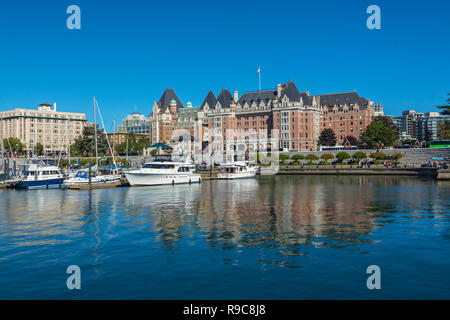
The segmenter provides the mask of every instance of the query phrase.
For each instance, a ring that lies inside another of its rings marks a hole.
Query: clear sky
[[[184,104],[189,101],[198,107],[210,89],[217,95],[221,88],[243,92],[258,89],[257,68],[261,64],[262,88],[275,88],[277,83],[293,80],[301,91],[320,94],[357,90],[360,95],[383,104],[386,114],[399,115],[402,110],[412,108],[419,112],[436,111],[435,105],[444,103],[450,90],[450,0],[407,1],[382,0],[276,1],[253,0],[201,1],[140,1],[50,0],[31,1],[14,0],[0,2],[0,111],[17,107],[36,108],[40,102],[57,102],[58,110],[85,112],[92,122],[92,96],[97,96],[109,132],[114,118],[118,121],[135,109],[147,115],[152,111],[154,101],[158,100],[166,87],[173,88]],[[67,7],[76,3],[81,9],[81,30],[70,30],[66,27]],[[368,30],[366,8],[373,3],[381,7],[381,30]]]

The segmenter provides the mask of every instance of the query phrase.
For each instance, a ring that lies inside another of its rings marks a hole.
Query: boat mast
[[[1,157],[3,160],[4,155],[4,151],[3,134],[3,117],[2,115],[0,119],[1,129],[1,141],[0,139],[1,145]]]
[[[113,145],[112,150],[113,148],[113,154],[115,154],[115,148],[116,134],[115,119],[114,117],[113,124]]]
[[[70,148],[71,150],[70,140],[71,128],[70,117],[69,115],[68,124],[68,128],[67,132],[68,136],[67,135],[68,139],[68,157],[69,161],[68,164],[68,168],[70,168],[71,164],[71,152]]]
[[[94,95],[94,120],[95,138],[95,150],[96,166],[96,170],[98,170],[98,153],[97,136],[97,129],[96,112],[96,99]]]
[[[108,135],[106,133],[106,129],[104,123],[98,103],[96,103],[96,105],[98,109],[99,114],[103,129],[104,129],[107,142],[109,149],[111,153],[114,165],[117,167],[117,166],[111,145],[109,141]]]

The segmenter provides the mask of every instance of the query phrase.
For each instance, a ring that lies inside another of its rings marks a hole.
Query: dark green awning
[[[162,143],[157,143],[155,144],[150,146],[150,148],[157,148],[170,149],[174,149],[170,146]]]

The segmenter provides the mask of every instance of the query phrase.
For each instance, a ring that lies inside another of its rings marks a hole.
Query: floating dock
[[[99,183],[91,184],[85,183],[87,184],[72,185],[67,187],[68,189],[73,190],[87,190],[98,189],[111,188],[122,187],[122,181],[116,181],[118,182],[110,183]]]
[[[217,170],[196,170],[195,173],[200,174],[202,179],[202,181],[213,180],[217,180],[217,175],[219,171]]]
[[[6,180],[0,181],[0,189],[6,189],[13,188],[22,181],[18,179],[16,180]]]

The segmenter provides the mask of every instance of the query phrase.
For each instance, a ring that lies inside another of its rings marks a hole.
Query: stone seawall
[[[302,168],[298,166],[281,166],[277,174],[282,175],[397,175],[420,176],[437,176],[437,168],[423,168],[410,166],[394,168],[379,167],[361,168],[346,166],[334,166],[304,167]]]
[[[440,180],[450,180],[450,171],[449,169],[445,170],[441,169],[442,170],[438,170],[437,179]]]

